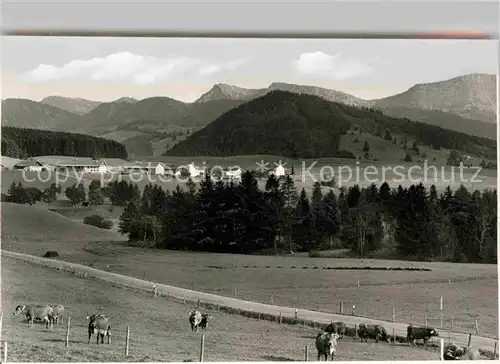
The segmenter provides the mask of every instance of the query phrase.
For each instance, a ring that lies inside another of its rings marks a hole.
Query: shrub
[[[109,229],[113,226],[113,222],[109,220],[105,220],[104,218],[98,215],[92,215],[84,218],[84,224],[85,224],[97,227],[104,229]]]

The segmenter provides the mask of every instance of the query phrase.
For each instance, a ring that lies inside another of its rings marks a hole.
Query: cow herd
[[[329,357],[333,360],[337,349],[339,339],[343,339],[346,333],[346,326],[344,322],[332,322],[324,328],[322,332],[318,333],[315,339],[315,344],[317,351],[317,360],[320,361],[323,357],[327,362]],[[35,319],[46,323],[46,328],[52,328],[53,324],[58,325],[59,320],[63,320],[64,306],[59,304],[55,305],[23,305],[16,306],[14,315],[24,314],[28,321],[28,324],[31,328]],[[104,337],[107,336],[107,344],[111,343],[109,318],[103,314],[93,314],[86,317],[88,321],[88,343],[90,343],[91,335],[95,334],[97,338],[96,345],[101,338],[101,344],[104,344]],[[395,337],[390,336],[382,325],[373,325],[361,323],[357,329],[357,334],[360,340],[367,342],[370,338],[378,342],[382,340],[387,342],[396,341]],[[477,349],[469,346],[465,347],[458,346],[450,343],[444,349],[443,360],[480,360],[480,354]],[[407,335],[406,340],[409,345],[415,345],[417,340],[422,340],[426,347],[430,338],[440,336],[436,328],[420,327],[415,327],[410,324],[407,328]],[[203,313],[196,309],[189,311],[188,317],[192,332],[199,328],[206,330],[211,314]]]

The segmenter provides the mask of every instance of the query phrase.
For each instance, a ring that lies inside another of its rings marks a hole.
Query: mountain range
[[[168,97],[153,97],[140,100],[125,97],[111,102],[102,102],[56,96],[50,96],[39,102],[23,99],[7,99],[2,101],[2,125],[40,129],[79,132],[117,140],[127,145],[129,138],[135,143],[139,140],[141,144],[155,143],[172,130],[197,130],[206,126],[230,110],[250,101],[277,90],[310,95],[351,106],[377,109],[389,116],[410,119],[472,135],[496,139],[496,76],[485,74],[468,74],[444,81],[415,85],[403,93],[377,100],[365,100],[343,92],[314,86],[297,85],[279,82],[275,82],[263,89],[248,89],[222,83],[215,84],[210,90],[191,103],[182,102]],[[142,145],[133,145],[140,152]]]

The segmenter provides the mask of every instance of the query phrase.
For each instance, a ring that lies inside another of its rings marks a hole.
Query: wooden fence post
[[[271,294],[270,301],[271,304],[274,304],[273,294]]]
[[[468,341],[467,346],[469,347],[471,344],[471,338],[472,336],[470,332],[468,335]]]
[[[476,318],[475,323],[476,334],[479,335],[479,328],[477,319]]]
[[[394,307],[392,310],[392,321],[395,322],[396,322],[396,318],[395,309]]]
[[[72,318],[68,317],[67,324],[66,336],[65,343],[66,349],[69,345],[69,341],[70,327],[70,323],[71,319]]]
[[[357,287],[360,287],[360,283],[358,279],[357,283]]]
[[[125,352],[125,357],[127,357],[129,353],[129,345],[130,329],[128,325],[127,328],[126,335]]]
[[[496,358],[498,346],[498,341],[495,341],[494,346],[494,358]]]
[[[307,363],[308,359],[308,345],[305,345],[305,360]]]
[[[340,314],[343,314],[343,303],[341,300],[340,305]]]
[[[443,328],[443,298],[441,295],[440,300],[440,328]]]
[[[295,319],[298,319],[298,311],[299,310],[295,309],[295,314],[294,312]]]
[[[441,338],[440,341],[440,360],[443,361],[444,361],[444,339]]]
[[[238,297],[237,296],[237,288],[234,288],[234,298]]]
[[[7,342],[6,340],[4,343],[3,363],[7,363],[7,351],[8,347]]]
[[[204,348],[205,340],[205,336],[206,335],[202,334],[201,339],[200,356],[200,362],[203,362],[204,358]]]

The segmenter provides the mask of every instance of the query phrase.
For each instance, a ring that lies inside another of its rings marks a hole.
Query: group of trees
[[[357,185],[335,192],[331,188],[324,194],[320,183],[315,183],[310,199],[303,188],[299,193],[291,176],[279,177],[271,176],[267,179],[264,190],[259,189],[254,173],[246,171],[239,183],[219,181],[215,182],[208,176],[198,187],[189,179],[185,190],[177,186],[174,191],[166,191],[157,185],[147,184],[141,194],[136,184],[124,181],[113,182],[102,188],[99,181],[94,181],[89,185],[87,197],[83,185],[68,186],[64,192],[75,206],[85,201],[95,205],[103,204],[107,198],[113,205],[125,207],[120,217],[119,230],[131,240],[151,241],[159,248],[201,251],[239,253],[276,253],[286,251],[309,251],[336,248],[347,248],[359,256],[367,256],[384,248],[387,254],[403,259],[497,263],[497,189],[471,192],[462,186],[453,192],[449,187],[439,196],[434,185],[428,189],[421,184],[391,189],[387,183],[361,188]],[[43,191],[30,187],[26,188],[20,183],[12,183],[7,195],[2,195],[3,201],[32,204],[37,201],[52,202],[62,190],[54,184]]]
[[[361,188],[357,185],[340,191],[338,195],[331,189],[324,195],[319,182],[315,185],[310,199],[304,190],[298,192],[291,177],[269,177],[264,190],[260,190],[252,173],[245,172],[240,183],[213,182],[209,177],[201,182],[199,191],[193,182],[189,180],[186,191],[178,187],[172,193],[156,185],[147,185],[142,195],[123,191],[131,197],[120,218],[119,229],[132,240],[150,240],[160,248],[218,252],[246,253],[292,251],[307,251],[332,248],[348,248],[360,256],[365,256],[384,247],[390,247],[394,256],[407,259],[464,262],[496,262],[496,215],[496,190],[476,191],[471,194],[464,186],[453,192],[449,188],[439,196],[434,185],[428,190],[421,184],[405,188],[391,189],[387,183]],[[113,190],[118,191],[119,185],[115,183]]]
[[[60,155],[82,157],[89,157],[96,156],[110,158],[119,158],[126,159],[128,158],[126,149],[124,145],[118,142],[112,140],[81,134],[43,130],[2,126],[2,143],[1,152],[3,156],[23,159],[29,157],[44,155]]]

